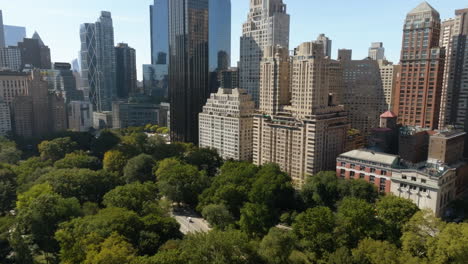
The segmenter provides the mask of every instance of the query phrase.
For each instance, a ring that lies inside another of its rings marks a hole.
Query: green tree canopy
[[[376,204],[377,215],[379,219],[383,224],[383,228],[382,229],[387,240],[397,245],[401,244],[400,243],[400,239],[402,235],[402,230],[404,226],[419,209],[412,201],[394,196],[393,195],[389,195],[381,198]]]
[[[303,187],[301,194],[305,202],[308,207],[312,207],[316,205],[329,207],[334,208],[337,201],[339,200],[340,196],[338,180],[336,176],[336,172],[330,172],[320,172],[316,175],[308,177],[306,182]]]
[[[271,228],[267,235],[263,238],[259,246],[258,252],[263,259],[266,260],[266,263],[273,264],[291,264],[290,256],[295,248],[297,242],[295,237],[292,231],[278,228],[274,227],[275,228]]]
[[[148,182],[144,183],[137,182],[123,186],[119,186],[105,194],[103,201],[103,204],[108,207],[116,207],[125,208],[136,212],[142,214],[145,204],[157,202],[155,201],[159,198],[158,193],[157,186],[153,183]]]
[[[118,150],[109,150],[111,151],[107,151],[104,155],[103,162],[103,168],[108,171],[118,173],[119,175],[123,175],[123,171],[126,164],[127,164],[128,158],[129,160],[128,155],[127,155],[122,152]]]
[[[113,132],[109,130],[105,130],[100,133],[98,137],[94,139],[92,144],[91,147],[93,154],[99,157],[103,157],[104,153],[116,147],[120,142],[120,137]]]
[[[195,166],[191,165],[185,164],[176,159],[167,159],[160,162],[156,172],[158,188],[162,194],[171,200],[178,203],[183,203],[191,205],[196,205],[198,201],[198,196],[209,184],[209,180],[207,176],[199,171]]]
[[[5,138],[0,136],[0,163],[16,164],[21,158],[22,153],[21,151],[17,149],[17,147],[16,143]]]
[[[367,238],[360,242],[357,248],[353,250],[354,263],[365,264],[400,264],[400,251],[395,245],[390,243],[386,241],[378,241]]]
[[[64,158],[66,154],[70,153],[78,149],[78,144],[69,137],[59,138],[48,141],[47,140],[40,143],[38,146],[41,158],[44,160],[49,160],[56,161]]]
[[[54,167],[61,169],[67,169],[80,168],[84,169],[97,170],[101,169],[101,162],[97,157],[91,156],[90,156],[83,151],[77,151],[79,152],[75,152],[67,154],[66,154],[64,158],[55,162]]]
[[[468,257],[468,224],[464,223],[458,224],[451,223],[446,226],[438,236],[433,243],[430,244],[428,253],[431,263],[438,264],[460,264],[467,263]]]
[[[43,169],[47,167],[52,166],[53,163],[49,160],[45,161],[42,160],[38,157],[33,157],[23,161],[20,161],[18,165],[12,167],[12,168],[17,176],[18,192],[23,192],[28,190],[32,185],[42,174],[41,172],[38,176],[35,172],[39,169]]]
[[[52,171],[42,176],[38,181],[38,183],[48,183],[52,186],[54,191],[67,198],[76,197],[81,203],[90,202],[101,203],[103,196],[108,192],[120,184],[120,182],[114,174],[103,171],[94,171],[87,169],[61,169],[59,170]]]
[[[208,176],[212,177],[216,174],[218,169],[222,164],[222,159],[219,155],[216,150],[212,149],[202,148],[195,148],[185,154],[184,161],[189,164],[196,166],[200,170],[204,170],[207,172]]]
[[[203,208],[202,215],[213,227],[218,228],[222,230],[224,230],[232,224],[234,223],[234,219],[233,217],[226,207],[227,206],[221,205],[216,205],[212,204],[214,205],[209,205]]]
[[[131,244],[127,242],[125,238],[115,233],[114,233],[100,244],[96,246],[92,246],[88,252],[84,264],[131,264],[135,257],[136,251]]]
[[[353,197],[357,198],[362,199],[370,203],[375,203],[375,202],[379,195],[377,188],[374,184],[369,183],[364,180],[358,179],[360,180],[345,180],[339,179],[340,197],[344,198],[345,197]]]
[[[155,167],[155,162],[151,156],[146,154],[141,154],[129,160],[123,170],[124,174],[123,175],[125,182],[130,183],[138,181],[139,182],[154,181],[153,170],[154,165]]]
[[[242,231],[254,237],[261,237],[265,235],[269,230],[272,227],[276,224],[277,220],[274,214],[266,205],[262,204],[246,203],[241,210],[241,216],[239,221],[239,225]]]
[[[16,188],[17,186],[15,173],[9,168],[11,167],[1,164],[0,165],[0,217],[6,212],[13,209],[16,198]]]

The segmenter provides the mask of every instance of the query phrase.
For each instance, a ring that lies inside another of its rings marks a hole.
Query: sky
[[[154,2],[151,0],[0,0],[0,8],[3,12],[4,25],[26,26],[28,38],[37,30],[46,45],[50,47],[53,62],[70,62],[77,57],[80,47],[79,30],[80,24],[95,22],[100,15],[101,10],[111,11],[114,22],[115,43],[125,42],[136,49],[138,76],[142,80],[141,72],[142,64],[149,64],[151,59],[150,48],[150,30],[149,5]],[[337,50],[342,48],[353,49],[353,59],[361,59],[366,57],[371,42],[383,42],[386,49],[386,55],[389,60],[398,63],[401,46],[402,29],[404,18],[408,12],[422,1],[420,0],[283,0],[291,17],[290,40],[290,50],[304,42],[315,40],[320,33],[325,33],[333,42],[333,52],[332,57],[336,58]],[[242,25],[246,19],[249,7],[249,0],[232,0],[232,64],[236,65],[239,58],[239,41],[242,31]],[[453,17],[455,9],[468,8],[467,0],[430,0],[429,3],[440,12],[442,20]]]

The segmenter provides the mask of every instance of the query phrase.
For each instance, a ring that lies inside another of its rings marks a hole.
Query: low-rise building
[[[86,132],[90,130],[93,126],[93,114],[92,103],[85,101],[72,101],[68,106],[68,121],[69,129],[73,131],[80,132]]]
[[[113,102],[112,107],[112,122],[113,128],[118,128],[139,127],[144,126],[148,124],[159,124],[159,106],[154,104],[140,103]]]
[[[98,130],[105,129],[109,129],[113,128],[112,120],[113,122],[112,116],[112,112],[110,111],[104,111],[102,112],[93,112],[93,128]]]

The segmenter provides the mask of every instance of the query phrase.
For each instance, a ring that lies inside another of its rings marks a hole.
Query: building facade
[[[291,176],[295,185],[300,187],[305,183],[306,177],[334,167],[338,155],[344,151],[346,134],[349,127],[347,116],[343,106],[333,104],[338,101],[332,98],[336,95],[332,92],[332,88],[337,89],[335,77],[336,63],[324,55],[322,43],[307,42],[295,49],[295,53],[290,62],[290,67],[279,67],[284,61],[281,55],[281,49],[276,48],[269,49],[276,52],[268,52],[262,61],[260,89],[262,95],[260,104],[264,110],[254,116],[253,157],[254,163],[258,165],[269,163],[275,163]],[[279,105],[280,101],[272,100],[267,94],[272,96],[281,94],[285,91],[289,91],[290,102],[285,105]],[[284,82],[282,78],[287,78]],[[338,78],[342,78],[341,74]]]
[[[1,100],[11,106],[12,103],[15,97],[20,96],[24,96],[28,95],[29,84],[28,77],[26,73],[19,72],[5,71],[0,71],[0,96]]]
[[[396,86],[397,81],[396,80],[398,76],[399,70],[400,65],[393,65],[393,63],[385,60],[380,60],[378,61],[380,72],[381,80],[383,88],[385,99],[386,104],[388,108],[387,110],[390,110],[394,108],[394,97]]]
[[[203,112],[199,114],[200,140],[200,147],[216,149],[222,158],[227,159],[250,161],[252,160],[252,139],[254,103],[250,95],[244,90],[236,89],[220,88],[217,93],[213,93],[203,108]]]
[[[135,103],[119,102],[113,102],[112,121],[113,128],[119,129],[131,127],[140,127],[144,126],[148,124],[159,124],[159,109],[158,105],[150,104]]]
[[[208,0],[173,0],[169,2],[169,48],[170,52],[169,67],[169,82],[170,92],[169,92],[171,111],[171,140],[173,141],[198,143],[199,137],[198,132],[198,115],[202,110],[203,106],[209,96],[209,52],[208,45],[209,39],[208,34],[209,28],[208,17],[209,19]]]
[[[137,81],[136,58],[136,51],[125,43],[120,43],[115,47],[116,61],[116,76],[117,78],[116,82],[117,88],[117,97],[121,99],[126,99],[132,94],[137,93]]]
[[[439,113],[441,101],[445,51],[439,47],[439,42],[441,22],[439,13],[432,7],[427,2],[423,2],[411,11],[406,18],[403,31],[403,44],[401,56],[401,73],[399,78],[395,96],[395,101],[397,113],[399,117],[399,122],[404,125],[417,126],[433,129],[438,128],[439,122]]]
[[[24,37],[23,41],[18,43],[18,48],[20,49],[22,62],[22,67],[29,65],[35,68],[44,69],[51,69],[52,64],[51,61],[50,49],[44,43],[37,32],[35,32],[31,39],[25,38]]]
[[[373,44],[372,42],[370,49],[369,47],[369,52],[368,57],[372,59],[373,60],[384,60],[385,58],[385,49],[382,42],[374,42]]]
[[[324,47],[324,55],[327,57],[331,58],[332,48],[332,40],[331,40],[324,34],[320,34],[317,39],[316,42],[321,43]]]
[[[93,112],[93,128],[97,130],[108,129],[109,129],[113,128],[113,124],[112,111],[104,111],[102,112]]]
[[[264,48],[278,45],[287,49],[289,48],[289,39],[290,17],[286,12],[286,4],[281,0],[250,0],[250,11],[248,15],[247,20],[243,25],[243,32],[240,44],[240,62],[239,64],[240,88],[248,91],[252,95],[257,107],[260,102],[260,63],[263,57]]]
[[[145,94],[150,96],[156,100],[153,100],[157,102],[166,101],[168,98],[168,66],[163,64],[157,64],[155,65],[149,64],[143,66],[143,89]]]
[[[116,96],[116,60],[114,42],[114,34],[112,17],[110,12],[102,11],[100,17],[96,23],[86,23],[82,25],[80,29],[81,49],[81,65],[82,71],[83,89],[88,91],[90,100],[93,104],[94,111],[110,111],[112,106],[112,101]]]
[[[78,132],[86,132],[90,130],[93,126],[93,111],[91,102],[81,101],[73,101],[68,104],[68,126],[70,130]]]
[[[4,69],[15,71],[20,71],[22,67],[22,65],[21,52],[19,48],[15,47],[7,47],[3,48],[0,48],[0,70],[6,70]]]
[[[209,72],[215,72],[228,69],[231,65],[231,0],[209,0]]]
[[[2,101],[0,101],[0,136],[5,136],[11,132],[12,132],[11,115],[10,106],[6,103]]]
[[[0,48],[4,48],[5,46],[5,37],[4,32],[3,15],[2,10],[0,10]]]
[[[55,62],[52,70],[41,70],[42,75],[48,83],[49,91],[59,95],[64,99],[67,104],[73,101],[79,101],[84,100],[84,96],[83,91],[77,89],[76,82],[76,78],[71,69],[71,64],[67,63]]]
[[[17,46],[19,42],[23,41],[24,38],[26,38],[26,28],[24,27],[9,25],[4,25],[5,43],[5,47],[13,46]]]

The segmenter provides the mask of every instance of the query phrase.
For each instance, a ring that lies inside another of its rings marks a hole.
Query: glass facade
[[[112,101],[116,96],[116,60],[114,44],[114,37],[113,24],[110,12],[103,11],[100,17],[96,23],[92,24],[87,23],[82,25],[80,30],[81,44],[81,59],[83,88],[89,92],[89,98],[95,110],[99,112],[104,111],[110,111],[112,107]]]
[[[20,41],[21,43],[25,37],[26,39],[26,28],[24,27],[14,26],[8,25],[4,25],[5,45],[6,46],[17,46]]]
[[[225,70],[230,67],[231,45],[231,0],[209,0],[209,68],[210,72]]]
[[[168,0],[154,0],[154,5],[150,5],[150,11],[151,51],[152,55],[151,62],[153,65],[158,64],[168,64],[169,42],[168,38],[169,34],[168,29],[169,31],[168,4],[169,6]]]
[[[143,79],[144,93],[152,97],[156,103],[162,102],[167,100],[168,96],[168,69],[167,65],[143,65]]]
[[[170,89],[169,93],[171,110],[171,140],[173,141],[198,143],[198,115],[202,110],[203,106],[209,96],[208,41],[209,43],[208,35],[209,27],[208,23],[209,15],[209,5],[208,0],[170,0],[169,5],[169,84]]]
[[[3,17],[2,10],[0,10],[0,48],[6,47],[5,46],[5,41],[4,32]]]
[[[120,43],[115,47],[116,57],[116,69],[117,83],[116,81],[117,89],[117,97],[121,99],[127,99],[131,94],[135,94],[137,91],[137,81],[136,58],[136,51],[125,43]]]

